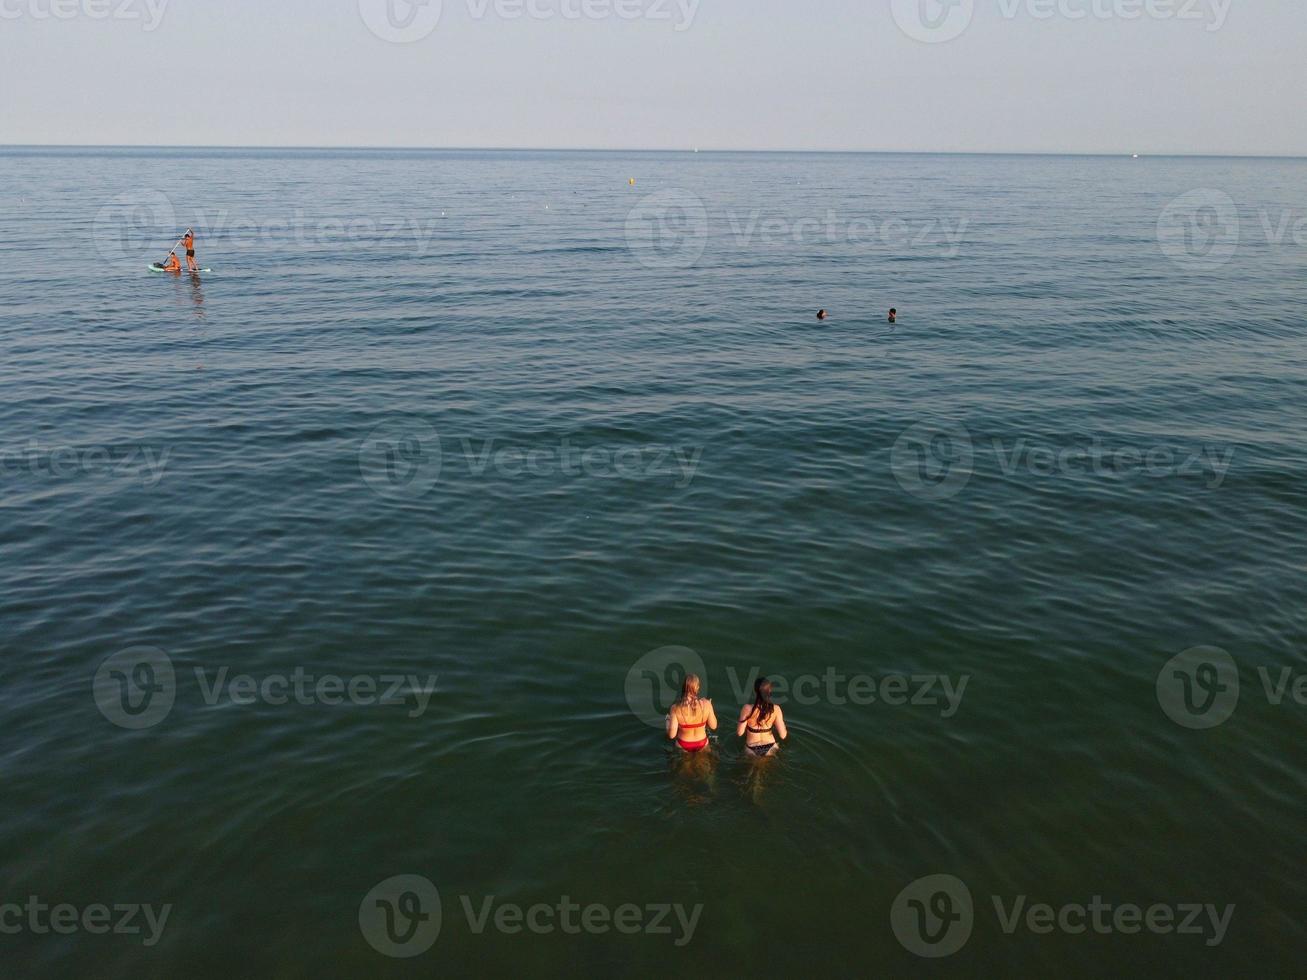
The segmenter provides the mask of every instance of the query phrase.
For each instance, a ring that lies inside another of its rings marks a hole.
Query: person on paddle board
[[[189,229],[184,236],[182,242],[186,249],[187,266],[190,272],[198,272],[198,265],[195,258],[194,239],[193,230]]]
[[[163,271],[180,273],[181,269],[181,265],[177,256],[174,252],[169,254],[165,262],[161,266]]]

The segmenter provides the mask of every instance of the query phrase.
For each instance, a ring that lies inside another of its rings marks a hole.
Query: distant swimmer
[[[817,312],[817,319],[820,321],[826,320],[828,318],[828,314],[827,310],[823,308]]]
[[[775,755],[779,750],[778,738],[784,741],[788,736],[782,709],[771,701],[773,687],[771,682],[765,678],[759,678],[755,683],[755,702],[743,707],[737,725],[737,736],[745,736],[745,750],[758,759]]]
[[[194,272],[200,271],[195,257],[194,238],[193,230],[188,229],[182,240],[182,243],[186,249],[187,266],[189,271]]]
[[[181,269],[181,264],[175,252],[170,254],[162,266],[163,271],[180,273]]]
[[[687,753],[697,753],[708,746],[708,730],[716,731],[718,724],[711,700],[700,696],[701,681],[697,675],[689,674],[685,678],[681,696],[670,708],[666,721],[667,738],[675,740],[678,746]]]
[[[892,324],[896,323],[897,317],[897,308],[890,308],[888,315],[888,322]]]

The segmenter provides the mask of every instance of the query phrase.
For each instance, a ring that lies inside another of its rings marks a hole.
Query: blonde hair
[[[673,707],[687,708],[696,705],[700,700],[701,681],[698,675],[689,672],[684,679],[681,696],[675,701]]]

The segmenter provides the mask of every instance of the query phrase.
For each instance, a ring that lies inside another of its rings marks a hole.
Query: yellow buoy
[[[635,186],[636,182],[636,178],[630,178],[629,181],[629,185],[631,186]]]

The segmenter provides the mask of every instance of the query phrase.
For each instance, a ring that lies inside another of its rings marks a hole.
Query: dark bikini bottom
[[[771,751],[776,743],[775,742],[762,745],[756,745],[747,746],[745,747],[757,757],[766,757]]]

